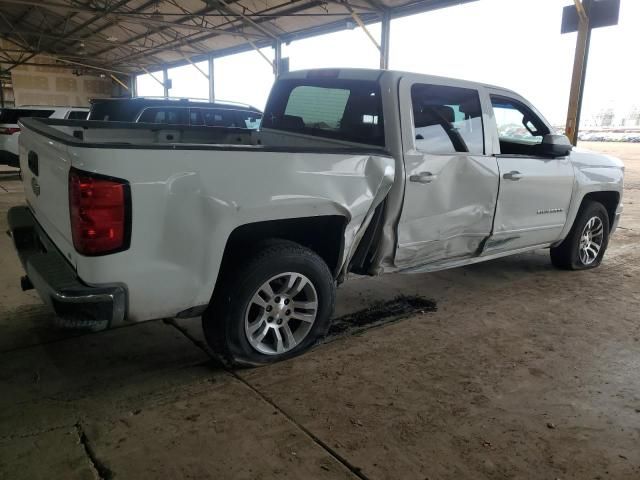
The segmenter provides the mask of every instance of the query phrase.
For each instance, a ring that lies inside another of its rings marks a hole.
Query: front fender
[[[581,149],[573,149],[570,158],[572,162],[575,174],[573,194],[567,215],[567,221],[563,229],[558,243],[565,239],[570,231],[584,199],[588,194],[598,192],[618,192],[620,201],[617,209],[621,209],[622,201],[624,170],[624,165],[622,161],[614,157]]]

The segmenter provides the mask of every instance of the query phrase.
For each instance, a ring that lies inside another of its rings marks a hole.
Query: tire
[[[210,304],[202,317],[204,334],[208,344],[215,352],[233,365],[242,366],[259,366],[297,356],[310,348],[327,334],[335,301],[335,281],[325,262],[314,252],[296,243],[282,240],[271,240],[258,249],[248,260],[235,267],[227,268],[227,273],[222,273]]]
[[[569,234],[561,244],[550,249],[551,263],[558,268],[569,270],[581,270],[594,268],[600,265],[608,244],[609,236],[609,219],[608,214],[604,206],[598,202],[586,200],[579,211]],[[587,237],[587,231],[591,232]],[[590,244],[590,248],[584,248]],[[598,231],[601,234],[595,235]]]

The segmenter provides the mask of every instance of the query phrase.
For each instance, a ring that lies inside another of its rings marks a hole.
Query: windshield
[[[375,82],[357,80],[323,79],[300,79],[282,80],[276,83],[269,99],[262,123],[262,127],[373,145],[384,146],[384,134],[382,110],[379,85]]]

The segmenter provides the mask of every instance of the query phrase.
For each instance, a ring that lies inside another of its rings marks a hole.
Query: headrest
[[[305,124],[303,118],[299,116],[288,115],[284,114],[278,123],[278,127],[289,130],[302,130],[305,128]]]
[[[448,106],[430,105],[423,105],[419,111],[414,111],[414,119],[416,127],[425,127],[433,125],[438,125],[444,122],[451,124],[455,121],[454,109]]]

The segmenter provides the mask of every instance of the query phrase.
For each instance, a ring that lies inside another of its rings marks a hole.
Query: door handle
[[[438,177],[430,172],[421,172],[418,174],[409,176],[409,180],[412,182],[424,184],[426,184],[430,183]]]
[[[517,181],[524,177],[523,176],[520,172],[516,171],[513,171],[506,173],[503,175],[503,179],[508,180]]]

